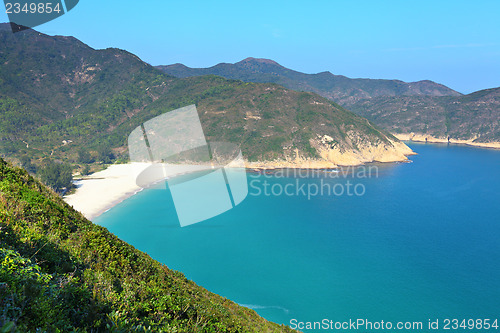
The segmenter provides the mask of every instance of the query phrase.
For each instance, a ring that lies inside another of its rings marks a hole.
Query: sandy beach
[[[151,163],[135,163],[111,165],[106,169],[75,181],[77,187],[76,192],[63,198],[65,201],[83,214],[89,219],[93,219],[114,206],[152,184],[170,177],[186,173],[210,169],[210,165],[177,165],[168,165],[168,176],[160,164],[152,168],[159,168],[150,172],[142,173],[146,168],[150,167]],[[349,165],[354,166],[373,161],[388,162],[407,161],[407,156],[415,153],[403,143],[394,143],[395,151],[388,151],[386,147],[369,147],[356,153],[331,151],[323,152],[321,159],[314,159],[302,158],[298,155],[293,159],[256,162],[243,162],[243,160],[236,160],[234,167],[245,167],[249,169],[274,169],[289,168],[312,169],[328,169],[335,168],[341,165],[345,166]],[[443,143],[449,142],[447,140],[425,136],[410,134],[397,135],[399,140],[416,141],[430,142]],[[450,140],[450,143],[464,144],[492,148],[500,148],[500,143],[494,143],[484,144],[461,140]]]
[[[212,165],[177,165],[157,164],[133,162],[125,164],[115,164],[110,166],[106,169],[74,181],[77,188],[75,193],[65,196],[64,200],[75,209],[81,212],[84,216],[90,220],[98,216],[124,200],[153,184],[171,177],[188,173],[211,169]],[[141,173],[149,167],[151,172]],[[167,167],[168,171],[164,168]]]
[[[101,214],[113,206],[131,196],[142,189],[136,183],[136,178],[143,170],[150,165],[147,163],[130,163],[124,164],[111,165],[107,169],[90,175],[74,182],[77,187],[75,193],[64,197],[64,200],[75,209],[83,213],[86,218],[91,219]]]
[[[75,209],[81,212],[87,219],[91,220],[100,215],[114,206],[142,190],[143,188],[162,180],[168,178],[168,176],[159,172],[152,172],[157,176],[149,177],[141,180],[140,174],[150,166],[150,163],[141,163],[135,162],[124,164],[115,164],[110,166],[106,169],[78,179],[74,182],[77,187],[76,191],[72,194],[65,196],[63,199]],[[238,163],[227,165],[230,167],[241,167],[244,165],[248,169],[270,169],[291,168],[318,169],[337,167],[336,165],[326,161],[272,161],[270,162],[246,163],[242,165]],[[212,166],[204,165],[194,165],[188,166],[185,165],[181,166],[169,166],[169,177],[187,173],[210,169]],[[154,165],[161,169],[161,163]],[[143,182],[142,186],[136,185]]]
[[[428,135],[419,134],[411,133],[407,134],[395,134],[393,135],[402,141],[429,142],[427,143],[442,143],[459,144],[472,146],[486,148],[500,149],[500,142],[475,142],[471,139],[472,140],[459,140],[451,138],[449,140],[446,138],[438,138]]]

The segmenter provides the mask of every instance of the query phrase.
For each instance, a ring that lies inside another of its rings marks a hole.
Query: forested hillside
[[[500,142],[500,88],[483,90],[459,97],[395,97],[375,98],[358,102],[350,106],[352,110],[369,119],[383,128],[393,133],[415,133],[431,135],[438,138],[447,138],[467,140],[473,140],[477,142]]]

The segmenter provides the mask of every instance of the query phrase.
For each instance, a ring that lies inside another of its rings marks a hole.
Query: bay
[[[122,202],[94,220],[127,242],[211,291],[257,311],[263,317],[278,323],[319,322],[325,319],[337,322],[361,319],[373,322],[422,322],[425,330],[429,321],[439,319],[441,330],[444,319],[500,319],[500,194],[500,151],[454,145],[414,144],[410,147],[419,154],[411,157],[412,163],[371,164],[360,168],[345,168],[339,173],[268,174],[248,173],[249,195],[241,204],[225,213],[200,223],[180,228],[175,209],[167,186],[160,184],[154,189],[147,189]]]

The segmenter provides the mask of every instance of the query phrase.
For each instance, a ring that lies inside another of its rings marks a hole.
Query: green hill
[[[284,67],[271,60],[248,58],[235,64],[219,64],[209,68],[190,68],[180,64],[156,67],[167,73],[179,77],[189,77],[199,75],[214,74],[233,79],[238,79],[249,82],[273,82],[298,91],[311,91],[338,103],[359,115],[368,119],[382,128],[392,133],[413,133],[433,136],[439,138],[451,138],[461,140],[473,140],[477,142],[500,142],[500,130],[499,123],[500,115],[499,88],[480,91],[467,95],[463,95],[444,86],[428,80],[408,83],[396,80],[352,79],[325,72],[314,74],[304,74]]]
[[[292,332],[289,328],[271,323],[258,316],[255,311],[239,306],[233,302],[208,291],[185,278],[182,273],[171,270],[119,239],[104,228],[93,224],[69,206],[57,195],[22,170],[11,166],[0,158],[0,332],[100,332],[104,331],[121,332]]]
[[[383,128],[393,133],[413,133],[429,135],[439,138],[449,138],[465,140],[474,140],[474,142],[500,142],[500,88],[479,91],[459,97],[395,97],[375,98],[358,102],[350,106],[352,110],[369,119]]]
[[[95,50],[71,37],[48,36],[30,29],[12,35],[9,25],[0,25],[0,141],[0,151],[4,156],[18,158],[25,155],[39,161],[47,156],[67,162],[84,164],[86,160],[109,160],[113,155],[123,160],[127,159],[126,139],[130,132],[141,123],[167,111],[196,103],[206,135],[213,141],[229,141],[240,146],[246,159],[253,161],[283,160],[297,157],[325,160],[325,151],[335,150],[336,156],[345,152],[357,157],[349,158],[349,163],[377,160],[401,160],[408,150],[393,137],[381,131],[368,121],[313,93],[300,93],[270,83],[256,84],[210,76],[179,79],[163,73],[128,52],[115,49]],[[82,147],[90,156],[83,158],[79,152]],[[333,158],[332,163],[347,162]],[[326,136],[332,139],[327,142],[321,139]]]
[[[32,30],[28,30],[14,34],[8,30],[9,24],[0,24],[0,102],[0,147],[4,155],[26,153],[37,158],[51,155],[71,159],[71,151],[82,143],[96,151],[99,145],[110,145],[115,147],[123,144],[123,137],[119,143],[108,137],[112,127],[127,120],[151,102],[152,98],[145,89],[151,86],[158,85],[170,78],[166,75],[162,74],[133,55],[125,51],[115,49],[95,50],[72,37],[48,36]]]

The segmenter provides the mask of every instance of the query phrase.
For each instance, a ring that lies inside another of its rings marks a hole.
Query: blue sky
[[[428,79],[441,83],[463,93],[500,86],[500,0],[459,1],[396,0],[390,1],[347,1],[282,1],[278,0],[256,1],[233,1],[105,0],[81,0],[77,7],[62,17],[34,29],[49,34],[72,35],[94,48],[116,47],[128,50],[153,65],[168,64],[180,62],[192,67],[207,67],[222,62],[236,62],[250,56],[273,59],[286,67],[308,73],[326,71],[351,77],[383,78],[410,81]],[[0,21],[9,21],[2,10]]]

